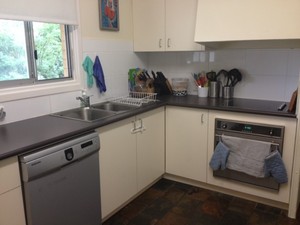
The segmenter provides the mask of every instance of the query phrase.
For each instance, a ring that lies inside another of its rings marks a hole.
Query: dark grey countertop
[[[206,98],[199,98],[196,96],[190,95],[185,97],[165,96],[161,97],[159,102],[149,104],[136,109],[115,115],[111,117],[105,118],[95,122],[85,122],[57,117],[49,115],[39,117],[20,121],[3,125],[0,126],[0,160],[9,157],[25,153],[32,150],[67,139],[82,133],[88,132],[97,128],[156,108],[167,105],[217,110],[237,112],[257,114],[284,117],[296,118],[296,114],[287,112],[287,107],[282,111],[278,111],[277,107],[283,102],[245,99],[239,99],[237,98],[229,100]]]

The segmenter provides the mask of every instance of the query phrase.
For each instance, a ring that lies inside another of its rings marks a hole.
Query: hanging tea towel
[[[82,65],[84,70],[87,74],[87,84],[88,88],[92,88],[94,82],[93,81],[93,62],[89,56],[86,56],[86,57]]]
[[[100,92],[100,93],[105,92],[106,92],[106,88],[104,76],[103,70],[98,56],[96,56],[95,61],[93,67],[93,72],[94,72],[93,74],[96,80],[97,87],[99,88]]]

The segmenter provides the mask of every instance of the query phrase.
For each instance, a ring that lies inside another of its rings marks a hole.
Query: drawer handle
[[[162,39],[159,39],[159,48],[162,48]]]
[[[171,46],[171,40],[172,39],[168,38],[167,43],[167,47],[170,48]]]

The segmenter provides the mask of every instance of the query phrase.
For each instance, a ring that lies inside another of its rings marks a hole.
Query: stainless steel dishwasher
[[[98,133],[95,132],[76,137],[35,151],[19,157],[21,167],[23,191],[25,204],[27,225],[101,225],[100,181],[99,170],[99,156],[100,142]]]

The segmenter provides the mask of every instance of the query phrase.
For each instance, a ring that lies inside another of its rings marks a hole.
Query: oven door
[[[284,127],[275,127],[268,125],[254,124],[241,122],[216,119],[215,122],[215,135],[214,140],[215,147],[221,139],[221,135],[225,135],[229,137],[237,137],[241,139],[254,140],[267,142],[271,143],[271,151],[276,149],[282,154],[283,139],[283,135]],[[273,190],[279,190],[280,185],[275,181],[273,177],[269,177],[259,178],[249,175],[245,173],[233,170],[227,168],[224,170],[219,170],[213,171],[213,176],[241,182],[265,188]],[[251,128],[251,132],[249,132],[248,128]],[[271,133],[275,131],[276,134]]]

